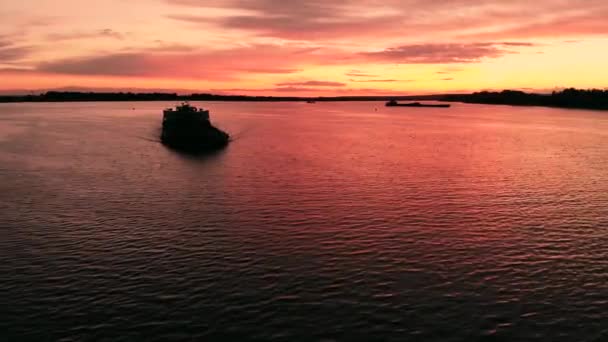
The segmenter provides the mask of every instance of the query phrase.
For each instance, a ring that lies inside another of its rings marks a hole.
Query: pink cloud
[[[244,74],[287,74],[299,71],[299,66],[310,61],[318,61],[319,57],[308,49],[284,47],[269,45],[257,45],[226,50],[204,51],[184,49],[181,45],[174,52],[169,48],[147,50],[135,52],[126,52],[103,55],[78,57],[40,63],[35,70],[42,72],[62,74],[81,75],[131,76],[146,77],[175,78],[189,78],[219,80],[230,80]]]
[[[189,7],[202,9],[212,7],[246,12],[213,17],[199,15],[194,11],[187,14],[172,14],[170,18],[194,24],[215,24],[223,28],[244,30],[261,36],[317,41],[339,38],[356,39],[375,37],[383,39],[415,35],[422,38],[430,36],[457,37],[472,37],[483,35],[489,39],[503,38],[530,38],[550,36],[567,36],[583,34],[608,35],[608,26],[606,22],[608,3],[602,0],[541,0],[534,2],[526,0],[444,0],[434,1],[412,0],[387,0],[380,2],[372,0],[347,0],[336,2],[321,0],[296,1],[252,0],[199,1],[195,0],[165,0],[179,8]]]
[[[485,58],[495,58],[511,52],[503,48],[501,43],[473,43],[469,44],[423,44],[405,45],[378,51],[355,53],[344,51],[292,46],[267,45],[255,45],[231,49],[203,51],[178,45],[137,51],[120,52],[111,54],[86,56],[43,62],[37,65],[35,69],[40,72],[73,75],[93,75],[138,77],[178,78],[217,80],[234,80],[245,74],[288,74],[295,73],[311,65],[341,65],[346,63],[407,64],[435,64],[470,63]],[[345,86],[341,83],[321,81],[305,81],[301,82],[284,82],[283,86]],[[351,77],[373,77],[374,75],[354,72],[350,72]]]
[[[608,35],[608,1],[604,6],[593,10],[568,13],[561,16],[554,16],[541,21],[531,21],[497,30],[490,30],[473,36],[478,39],[490,38],[492,39],[511,38],[525,38],[532,37],[536,38],[545,37],[552,37],[556,38],[574,36],[587,36]]]
[[[349,64],[436,64],[471,63],[486,58],[496,58],[513,52],[506,47],[533,46],[527,43],[512,42],[508,43],[430,44],[413,44],[387,48],[379,51],[353,52],[334,49],[302,47],[295,45],[253,45],[221,50],[213,50],[203,51],[192,46],[163,44],[158,47],[141,50],[128,50],[110,54],[94,55],[47,61],[38,64],[34,69],[39,72],[72,75],[169,78],[180,79],[235,80],[247,74],[292,74],[305,69],[310,66],[331,66]],[[281,86],[345,86],[342,82],[312,81],[284,82]],[[367,78],[379,76],[352,70],[346,76]],[[399,81],[385,78],[368,81],[371,83]]]

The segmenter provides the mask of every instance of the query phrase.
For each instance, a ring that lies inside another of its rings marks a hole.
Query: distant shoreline
[[[309,101],[328,102],[351,101],[387,101],[393,99],[404,101],[417,100],[437,101],[446,95],[395,96],[346,96],[324,97],[297,97],[275,96],[220,95],[212,94],[201,94],[179,95],[175,93],[118,93],[114,92],[110,93],[100,92],[49,92],[37,95],[10,95],[0,96],[0,103],[43,102],[149,102],[172,101],[247,102],[305,102]]]
[[[452,94],[401,96],[347,96],[325,97],[288,97],[200,94],[180,95],[173,93],[132,93],[114,92],[110,93],[92,92],[64,92],[52,91],[37,95],[10,95],[0,96],[0,103],[43,103],[66,102],[139,102],[184,101],[231,102],[314,102],[383,101],[395,100],[400,101],[436,101],[499,105],[530,106],[538,106],[558,108],[608,110],[608,90],[600,90],[596,89],[584,90],[571,88],[549,94],[539,94],[508,90],[500,92],[478,92],[470,94]]]

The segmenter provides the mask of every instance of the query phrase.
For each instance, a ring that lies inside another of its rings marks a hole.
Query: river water
[[[183,341],[407,341],[608,341],[608,113],[582,110],[456,104],[451,108],[385,108],[382,103],[345,103],[194,103],[210,109],[213,123],[233,134],[236,140],[223,152],[204,157],[192,157],[169,150],[158,143],[162,108],[173,103],[73,103],[0,105],[0,332],[6,341]]]

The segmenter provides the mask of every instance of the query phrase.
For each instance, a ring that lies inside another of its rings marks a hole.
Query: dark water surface
[[[0,104],[0,339],[8,341],[139,341],[166,340],[385,341],[608,341],[608,112],[456,104],[452,109],[385,108],[381,103],[208,103],[214,122],[238,138],[225,151],[200,159],[177,154],[157,144],[163,103]]]

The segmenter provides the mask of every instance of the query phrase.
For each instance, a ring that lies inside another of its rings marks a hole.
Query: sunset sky
[[[347,0],[339,1],[317,0],[300,1],[282,0],[22,0],[1,2],[0,15],[0,92],[55,89],[130,90],[166,90],[263,95],[333,95],[441,93],[505,88],[544,91],[563,87],[608,88],[608,0],[437,0]]]

